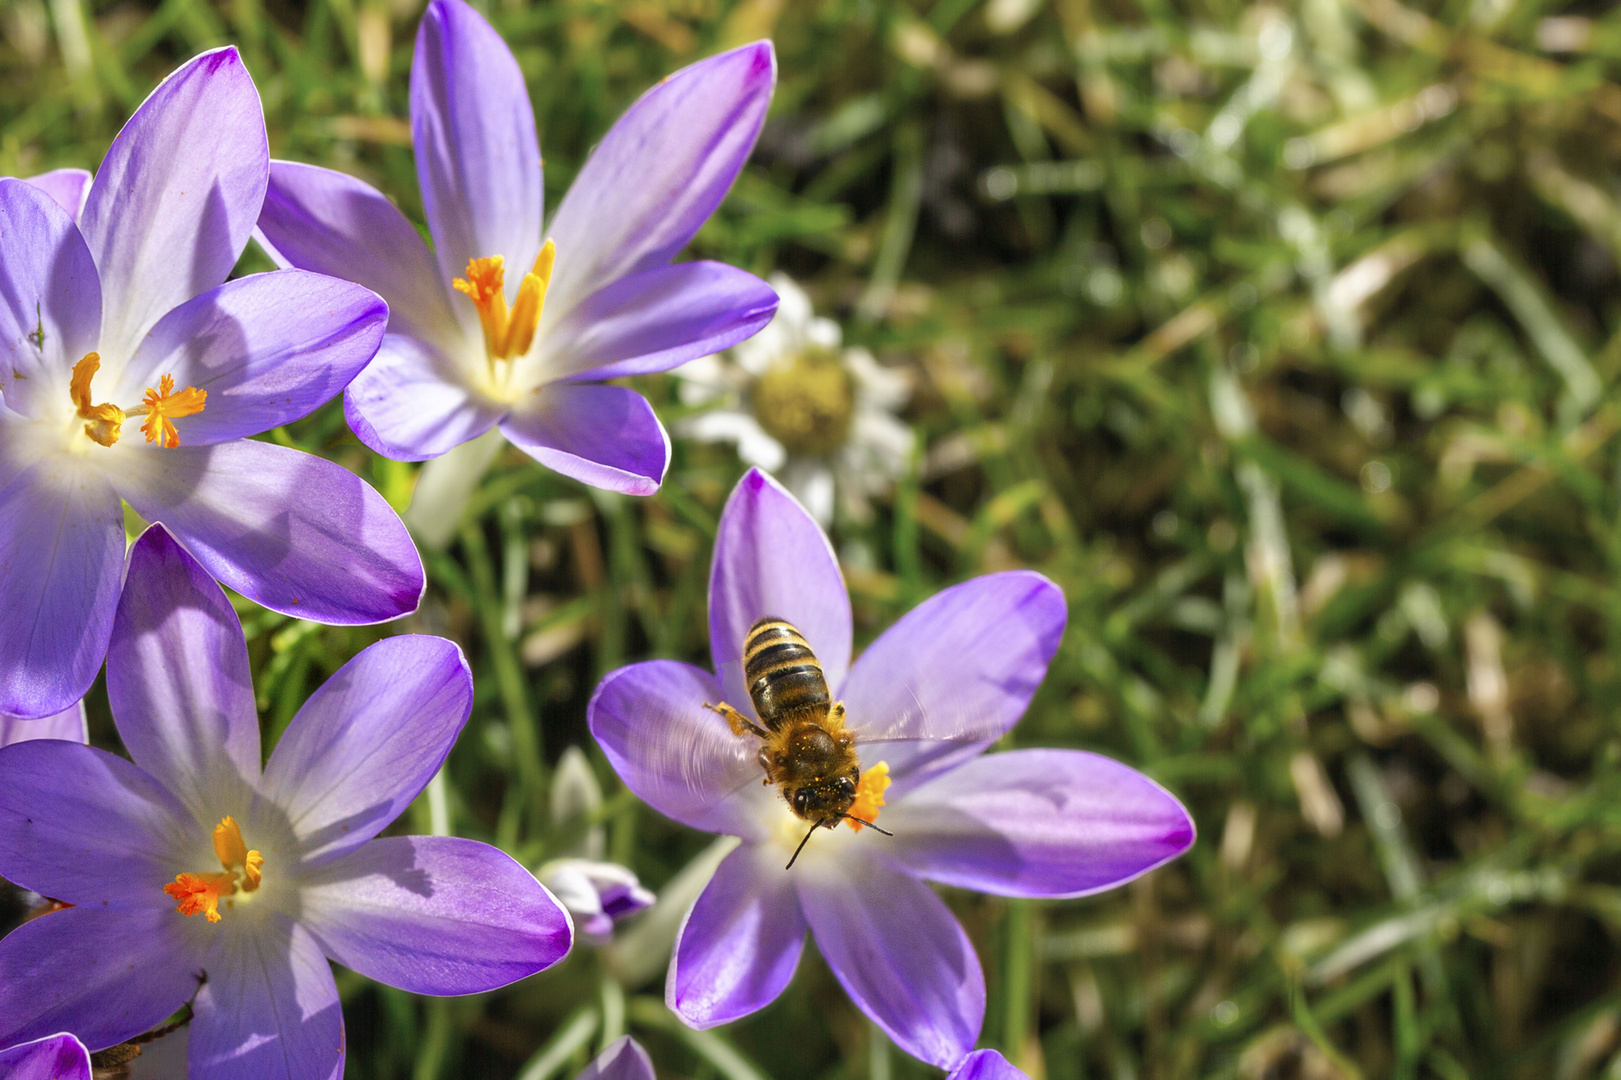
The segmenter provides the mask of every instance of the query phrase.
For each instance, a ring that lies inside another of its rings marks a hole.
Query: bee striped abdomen
[[[762,721],[775,732],[789,718],[805,714],[825,714],[831,705],[831,696],[821,666],[802,634],[789,622],[769,617],[760,619],[750,629],[744,645],[744,672],[750,695]]]

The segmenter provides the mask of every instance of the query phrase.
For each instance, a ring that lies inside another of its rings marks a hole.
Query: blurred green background
[[[833,530],[855,600],[859,643],[940,586],[998,568],[1033,566],[1062,584],[1072,605],[1068,636],[1014,744],[1089,747],[1138,765],[1185,798],[1201,829],[1189,856],[1124,890],[1084,901],[1037,903],[949,894],[979,949],[991,991],[983,1038],[1037,1078],[1621,1077],[1621,444],[1621,293],[1621,19],[1606,4],[1524,0],[1305,0],[1285,6],[1182,0],[485,0],[529,78],[554,206],[591,145],[639,92],[676,67],[726,46],[772,36],[782,73],[769,125],[749,168],[694,250],[756,271],[793,273],[852,341],[913,378],[917,466],[867,522]],[[705,586],[717,512],[742,468],[727,446],[678,442],[664,490],[646,501],[611,497],[566,482],[509,451],[486,479],[458,541],[429,560],[430,596],[419,616],[388,629],[332,629],[243,606],[267,733],[274,737],[314,686],[378,634],[420,629],[454,636],[471,654],[479,699],[446,776],[448,825],[538,863],[581,838],[550,815],[551,768],[566,746],[584,746],[603,784],[607,852],[660,889],[708,845],[630,798],[588,738],[584,705],[604,671],[652,655],[706,661]],[[95,164],[120,122],[164,73],[197,50],[237,42],[263,94],[273,152],[361,174],[421,220],[405,115],[417,0],[0,0],[0,174]],[[664,1076],[709,1080],[919,1080],[940,1075],[890,1048],[844,997],[812,948],[785,997],[757,1017],[712,1033],[687,1032],[663,1007],[660,957],[581,948],[562,966],[501,993],[449,1001],[421,1000],[340,972],[354,1080],[568,1077],[627,1027],[647,1044]],[[331,407],[273,436],[343,461],[404,507],[416,468],[374,459]],[[684,414],[668,376],[637,381],[671,421]],[[115,745],[101,689],[91,696],[97,742]],[[425,800],[407,823],[433,826]]]

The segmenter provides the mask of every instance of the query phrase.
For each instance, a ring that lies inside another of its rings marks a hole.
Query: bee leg
[[[766,748],[762,746],[757,755],[757,761],[765,773],[762,783],[764,785],[772,784],[770,760]]]
[[[727,703],[713,704],[705,702],[704,707],[718,713],[726,720],[734,735],[741,737],[747,730],[765,739],[768,733],[750,721],[737,710]]]

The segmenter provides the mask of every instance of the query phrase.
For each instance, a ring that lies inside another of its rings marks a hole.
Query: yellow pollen
[[[887,762],[879,762],[864,772],[858,781],[856,797],[844,822],[853,830],[859,832],[864,826],[853,818],[861,818],[868,822],[876,822],[880,810],[885,804],[884,793],[891,784]]]
[[[239,826],[233,817],[227,815],[212,831],[213,848],[225,871],[219,873],[183,873],[178,875],[173,883],[164,886],[164,892],[177,901],[177,912],[188,917],[204,913],[210,923],[221,919],[218,909],[221,899],[256,891],[261,883],[264,858],[259,851],[247,848]]]
[[[111,447],[119,441],[123,420],[132,415],[148,416],[141,426],[148,442],[158,442],[165,448],[179,447],[180,438],[171,418],[188,416],[203,412],[208,392],[190,386],[178,393],[174,393],[174,378],[170,375],[163,375],[156,390],[148,388],[141,404],[126,411],[111,403],[94,404],[91,395],[91,380],[100,367],[99,353],[92,352],[85,355],[73,368],[70,383],[70,395],[79,417],[85,420],[84,434],[103,447]]]
[[[466,271],[467,277],[453,279],[452,287],[470,298],[477,309],[483,331],[488,356],[492,360],[505,360],[526,353],[532,344],[541,316],[555,261],[555,244],[547,239],[532,268],[520,282],[517,298],[509,312],[504,294],[504,258],[500,255],[469,259]]]

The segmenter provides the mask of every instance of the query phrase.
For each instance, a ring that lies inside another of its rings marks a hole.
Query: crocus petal
[[[229,936],[211,959],[207,983],[198,991],[189,1030],[189,1080],[336,1080],[343,1074],[344,1036],[340,1003],[330,967],[310,932],[292,921],[272,916],[262,928]]]
[[[174,878],[176,853],[188,851],[187,839],[197,829],[186,809],[154,779],[128,761],[92,747],[59,740],[31,740],[0,749],[0,876],[45,896],[79,905],[166,906],[162,887]]]
[[[432,0],[419,26],[411,76],[411,118],[419,182],[443,282],[463,275],[469,259],[499,255],[506,260],[507,299],[513,299],[522,276],[532,265],[541,246],[543,194],[541,162],[533,112],[521,70],[508,47],[484,18],[460,0]],[[472,317],[472,304],[463,303],[464,317]]]
[[[715,546],[709,588],[710,646],[726,700],[748,714],[751,707],[742,672],[741,653],[748,628],[763,616],[788,620],[800,630],[822,665],[830,687],[839,687],[849,669],[852,629],[851,610],[842,575],[828,539],[807,511],[774,479],[752,468],[731,495],[722,514]]]
[[[100,343],[105,354],[117,362],[133,354],[142,336],[165,312],[223,282],[246,245],[262,205],[268,173],[268,146],[260,99],[235,47],[203,53],[168,76],[140,106],[115,139],[92,183],[80,221],[101,276],[106,315]]]
[[[531,874],[498,848],[462,838],[413,836],[379,839],[320,867],[302,884],[302,920],[332,959],[375,980],[414,993],[445,996],[485,992],[525,978],[554,964],[569,951],[572,935],[569,918],[557,901]]]
[[[660,486],[670,460],[670,440],[646,399],[636,392],[620,386],[555,384],[541,388],[523,412],[510,415],[501,424],[502,433],[515,445],[554,471],[595,487],[632,495],[650,495]]]
[[[83,744],[88,744],[87,721],[82,700],[59,713],[36,719],[24,719],[0,715],[0,748],[15,743],[39,739],[63,740]]]
[[[270,801],[284,809],[298,838],[304,860],[324,860],[354,849],[386,827],[411,803],[441,766],[471,711],[472,678],[460,648],[443,638],[406,634],[372,644],[342,667],[305,702],[284,733],[266,767],[261,790]]]
[[[542,331],[586,298],[615,279],[668,263],[686,244],[719,205],[751,151],[763,124],[775,79],[775,58],[770,42],[762,41],[692,64],[654,85],[618,120],[586,162],[559,207],[550,230],[558,253]]]
[[[88,1049],[72,1034],[59,1034],[29,1042],[0,1051],[0,1075],[10,1080],[91,1080],[91,1065]]]
[[[0,1044],[29,1040],[64,1031],[74,1032],[88,1047],[98,1050],[139,1035],[161,1023],[196,992],[206,956],[206,935],[197,934],[193,921],[178,916],[171,907],[156,904],[141,908],[75,907],[52,912],[27,922],[0,941]]]
[[[1015,724],[1027,707],[1062,637],[1068,611],[1062,591],[1045,577],[1027,570],[981,576],[940,592],[906,614],[861,655],[840,692],[865,763],[886,759],[896,783],[902,786],[980,752]]]
[[[109,400],[135,402],[165,374],[179,387],[195,387],[208,393],[204,411],[177,421],[182,445],[199,446],[247,437],[302,418],[341,393],[378,350],[388,319],[388,308],[376,294],[360,286],[299,269],[249,275],[208,291],[166,314],[146,336],[109,395]]]
[[[714,677],[693,666],[673,661],[648,661],[618,669],[603,678],[587,708],[588,725],[619,777],[645,802],[667,816],[697,829],[746,836],[762,835],[754,797],[763,773],[756,759],[758,739],[733,735],[724,719],[704,705],[721,701],[720,689]]]
[[[442,277],[434,258],[419,233],[393,203],[366,182],[336,171],[296,162],[271,161],[269,184],[258,222],[258,238],[278,265],[294,267],[358,283],[379,294],[389,304],[389,325],[393,331],[437,343],[457,325],[449,303],[450,279]]]
[[[505,413],[471,391],[455,362],[434,346],[409,336],[387,334],[375,359],[350,384],[345,395],[346,418],[357,437],[375,452],[394,460],[415,461],[435,458],[493,428]]]
[[[985,1049],[975,1051],[967,1056],[947,1080],[1029,1080],[1025,1073],[1013,1066],[997,1050]]]
[[[732,1021],[762,1009],[777,998],[791,981],[801,956],[807,923],[791,876],[781,873],[778,851],[768,845],[746,843],[727,856],[686,917],[679,932],[666,982],[666,1005],[692,1027],[707,1028]]]
[[[41,397],[65,403],[70,369],[84,354],[96,348],[101,324],[101,284],[89,250],[71,218],[42,191],[16,179],[0,179],[0,316],[0,395],[11,410],[30,414]]]
[[[126,455],[135,465],[127,472],[121,493],[147,521],[161,522],[218,581],[268,608],[320,622],[353,625],[383,621],[414,611],[425,587],[421,562],[399,517],[375,490],[343,467],[303,452],[264,442],[241,440],[214,445]]]
[[[238,618],[220,587],[160,525],[153,525],[133,545],[108,654],[107,683],[109,699],[121,739],[134,762],[174,793],[201,820],[225,797],[247,795],[259,778],[261,754],[259,725],[245,640]]]
[[[74,219],[78,218],[91,182],[91,175],[88,170],[73,168],[61,168],[26,178],[26,182],[47,194]]]
[[[850,850],[845,858],[822,861],[817,874],[798,878],[802,908],[824,958],[853,1001],[908,1054],[943,1068],[951,1068],[974,1047],[986,1010],[983,973],[968,937],[944,903],[927,886],[875,857]]]
[[[883,818],[894,834],[894,855],[921,875],[954,886],[1003,895],[1035,897],[1073,897],[1116,887],[1184,853],[1194,841],[1194,823],[1177,799],[1145,775],[1109,758],[1077,750],[1031,749],[982,756],[948,772],[893,801]]]
[[[699,261],[656,267],[619,279],[586,299],[543,340],[542,361],[557,377],[586,382],[665,371],[687,361],[719,351],[755,333],[770,320],[776,306],[776,294],[756,276],[718,262]]]
[[[575,1080],[654,1080],[655,1074],[651,1061],[645,1050],[630,1036],[622,1036],[606,1047]]]
[[[73,704],[88,692],[105,655],[119,589],[124,547],[122,514],[116,495],[95,476],[70,471],[72,467],[53,459],[0,480],[0,673],[0,713],[25,717],[52,716]],[[0,422],[0,469],[17,454],[10,441],[29,437],[31,425]]]

